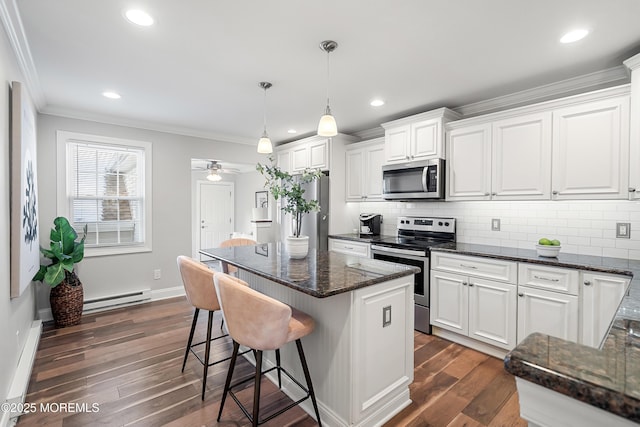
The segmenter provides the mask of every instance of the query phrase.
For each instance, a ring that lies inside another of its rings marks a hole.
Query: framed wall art
[[[11,265],[10,269],[11,283],[10,298],[19,297],[30,284],[40,265],[37,176],[36,135],[34,109],[25,87],[19,82],[12,82],[11,99],[11,200],[10,217],[11,233],[10,238],[11,242],[10,249]]]
[[[268,192],[266,191],[259,191],[255,193],[255,207],[258,208],[268,208]]]

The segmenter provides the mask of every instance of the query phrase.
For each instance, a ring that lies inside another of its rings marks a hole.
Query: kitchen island
[[[290,259],[280,243],[200,250],[202,254],[240,268],[238,275],[254,289],[308,313],[315,319],[316,329],[303,342],[323,424],[327,426],[373,426],[382,424],[410,404],[409,387],[413,380],[413,275],[418,272],[417,268],[331,252],[310,250],[306,258],[299,260]],[[294,346],[288,345],[281,350],[283,366],[298,378],[304,378]],[[295,400],[302,397],[301,390],[283,378],[283,391]],[[266,354],[266,368],[273,366],[275,354]],[[310,401],[306,401],[301,405],[307,413],[314,414]]]

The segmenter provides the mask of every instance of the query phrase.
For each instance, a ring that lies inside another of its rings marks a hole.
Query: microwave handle
[[[428,185],[427,181],[428,173],[428,167],[424,167],[423,169],[422,176],[422,184],[423,192],[427,193],[426,192],[428,191]]]

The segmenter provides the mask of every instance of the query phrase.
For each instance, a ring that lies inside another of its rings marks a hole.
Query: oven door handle
[[[396,254],[413,256],[422,257],[427,257],[426,251],[412,250],[396,248],[389,247],[372,244],[371,249],[372,251],[376,251],[389,253]]]

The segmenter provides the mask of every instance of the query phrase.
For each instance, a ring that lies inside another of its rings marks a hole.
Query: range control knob
[[[445,222],[445,226],[449,227],[448,226],[451,224],[449,222]]]
[[[438,225],[441,226],[443,225],[443,222],[439,221],[441,222],[438,222]]]

